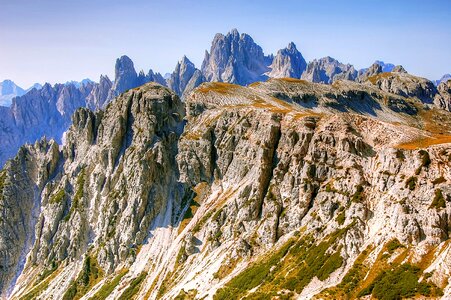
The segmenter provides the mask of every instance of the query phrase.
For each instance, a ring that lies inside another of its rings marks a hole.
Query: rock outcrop
[[[292,41],[286,48],[279,50],[272,63],[270,67],[271,70],[268,74],[269,77],[274,78],[285,78],[283,77],[292,78],[300,78],[302,74],[305,70],[307,66],[307,64],[301,53],[297,49],[295,44]]]
[[[440,108],[451,112],[451,78],[450,80],[446,81],[440,83],[437,88],[438,92],[439,93],[435,95],[434,102],[435,105]]]
[[[265,56],[261,47],[257,45],[249,35],[245,34],[241,34],[235,29],[225,35],[219,33],[215,36],[211,46],[210,52],[206,51],[201,70],[203,75],[207,81],[215,81],[246,85],[253,82],[264,80],[268,77],[264,74],[269,71],[268,67],[271,63],[272,58]]]
[[[185,55],[177,64],[174,71],[170,76],[170,77],[167,81],[167,86],[179,95],[183,97],[184,94],[188,93],[205,81],[205,80],[202,74]]]
[[[314,60],[308,64],[306,69],[300,78],[311,82],[331,84],[336,80],[356,80],[358,73],[351,64],[343,64],[336,60],[330,57],[325,57],[318,60]]]
[[[115,77],[114,85],[107,76],[101,76],[98,84],[87,79],[79,83],[75,82],[54,85],[46,84],[41,89],[33,88],[25,94],[14,99],[10,107],[0,107],[0,166],[3,166],[7,159],[12,158],[23,143],[33,143],[43,137],[54,139],[60,144],[63,135],[71,123],[71,117],[75,110],[81,107],[87,107],[93,110],[101,109],[115,97],[126,90],[140,86],[148,82],[157,82],[165,86],[166,82],[161,75],[150,70],[146,76],[142,71],[138,75],[130,58],[123,56],[116,61]]]
[[[391,73],[381,73],[367,78],[368,82],[376,86],[381,90],[406,97],[416,97],[426,103],[431,103],[437,93],[437,89],[432,82],[426,79],[408,74],[401,66],[396,66]]]
[[[441,84],[440,83],[446,82],[450,80],[451,80],[451,74],[446,74],[442,76],[441,79],[433,81],[435,82],[433,83],[437,86]]]
[[[209,298],[234,300],[248,295],[258,299],[280,296],[288,298],[354,298],[367,295],[379,297],[381,281],[393,293],[431,297],[451,294],[448,278],[451,267],[449,232],[451,225],[450,113],[422,102],[419,98],[402,96],[380,90],[375,84],[339,80],[330,85],[285,78],[273,79],[246,87],[225,83],[204,83],[187,95],[184,102],[167,88],[151,83],[122,94],[103,111],[93,112],[85,108],[76,111],[64,145],[59,149],[54,142],[45,141],[24,147],[0,174],[0,205],[10,212],[1,215],[0,246],[2,273],[2,295],[12,298],[71,299],[77,298],[142,299]],[[410,278],[404,290],[392,284],[392,278]],[[22,205],[14,207],[15,189],[23,190]],[[19,222],[23,228],[15,229],[13,222]],[[21,238],[11,241],[12,234]]]

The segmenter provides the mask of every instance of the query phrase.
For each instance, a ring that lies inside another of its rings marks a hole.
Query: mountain
[[[375,63],[376,64],[380,65],[382,69],[382,72],[391,72],[395,67],[395,65],[391,63],[385,63],[382,61],[376,60]]]
[[[95,82],[87,78],[85,79],[84,79],[80,81],[69,81],[64,84],[69,85],[73,85],[78,88],[82,85],[85,85],[94,83]]]
[[[306,69],[303,73],[301,77],[303,79],[311,82],[322,83],[330,84],[339,79],[344,80],[355,80],[357,77],[357,72],[352,65],[348,64],[342,64],[337,60],[333,58],[329,57],[325,57],[320,59],[314,60],[308,64]]]
[[[441,79],[433,81],[435,82],[434,83],[437,87],[440,83],[444,82],[448,82],[447,81],[451,80],[451,74],[446,74],[444,75],[443,75]]]
[[[167,81],[167,86],[171,89],[177,94],[181,96],[187,93],[192,90],[203,82],[205,82],[205,79],[202,74],[185,55],[177,64],[174,71],[170,76]]]
[[[451,80],[447,80],[440,83],[437,88],[438,92],[435,96],[434,99],[434,104],[438,107],[440,108],[451,112]]]
[[[9,80],[5,80],[1,82],[0,83],[0,106],[5,106],[7,107],[11,105],[11,102],[12,98],[25,94],[25,90],[15,84],[13,81]]]
[[[71,116],[79,107],[87,107],[93,110],[101,109],[116,96],[128,89],[134,88],[148,82],[155,81],[165,85],[165,81],[159,73],[154,73],[151,69],[146,76],[142,71],[138,76],[130,58],[123,56],[116,61],[114,83],[106,76],[101,76],[99,83],[88,80],[84,80],[79,83],[75,82],[54,85],[46,84],[40,89],[31,89],[24,95],[14,98],[10,107],[0,107],[0,167],[4,164],[7,159],[13,157],[21,145],[28,143],[33,143],[45,136],[61,143],[63,134],[71,124]],[[14,90],[8,82],[4,91]]]
[[[36,83],[34,84],[29,88],[25,90],[25,93],[27,93],[33,89],[37,89],[38,90],[42,88],[44,86],[40,85],[42,84]]]
[[[272,63],[272,58],[264,55],[262,48],[256,44],[250,36],[246,34],[241,34],[235,29],[225,35],[218,33],[214,38],[211,47],[210,52],[206,51],[204,59],[202,64],[201,71],[207,81],[215,81],[240,84],[241,85],[246,85],[250,83],[267,79],[265,73],[269,71],[268,66]]]
[[[424,87],[421,79],[394,72],[377,74],[362,83],[337,79],[332,86],[295,79],[272,79],[246,87],[220,82],[202,84],[181,100],[175,93],[158,84],[150,83],[123,93],[102,110],[94,112],[82,107],[75,111],[63,145],[47,139],[21,147],[15,158],[8,162],[0,173],[0,240],[0,291],[12,299],[133,299],[232,299],[311,298],[354,299],[358,297],[451,297],[449,277],[451,256],[449,235],[451,208],[451,174],[448,166],[451,152],[451,113],[423,102],[416,86]],[[387,88],[382,74],[388,74],[392,88]]]
[[[269,77],[274,78],[281,78],[285,77],[290,78],[300,78],[307,66],[307,64],[301,53],[297,49],[295,44],[292,41],[286,48],[278,51],[270,67],[271,70],[268,74]]]

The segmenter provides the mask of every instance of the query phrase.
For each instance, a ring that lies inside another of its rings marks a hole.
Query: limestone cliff
[[[24,147],[1,173],[0,205],[12,212],[1,215],[0,246],[2,273],[2,295],[13,299],[28,298],[51,299],[236,299],[250,296],[255,299],[288,298],[353,299],[370,295],[378,299],[382,293],[400,293],[404,296],[451,297],[449,278],[451,255],[449,236],[451,225],[451,114],[421,100],[423,93],[399,95],[380,89],[377,84],[340,81],[327,85],[292,79],[272,79],[245,87],[224,83],[204,83],[187,95],[184,103],[165,87],[150,83],[122,94],[102,111],[77,110],[62,147],[46,140]],[[14,206],[17,188],[24,193],[20,205]],[[21,230],[13,230],[16,223],[21,224]]]

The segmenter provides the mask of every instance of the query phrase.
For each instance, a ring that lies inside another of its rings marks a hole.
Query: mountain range
[[[433,81],[410,74],[401,66],[378,61],[361,71],[330,57],[306,61],[293,42],[273,55],[266,55],[249,35],[233,30],[226,35],[216,34],[199,70],[185,55],[178,61],[173,72],[164,76],[151,70],[137,72],[131,59],[125,55],[116,60],[114,82],[102,74],[98,83],[90,80],[52,85],[46,84],[13,98],[10,107],[0,107],[0,156],[3,164],[0,174],[0,299],[11,299],[397,299],[410,298],[427,299],[451,299],[451,80],[444,79],[436,86]],[[7,82],[5,90],[20,91]]]
[[[326,72],[322,78],[333,78],[333,84],[315,83],[293,78],[274,78],[244,86],[222,82],[204,82],[181,99],[175,92],[157,83],[148,83],[128,90],[108,102],[89,102],[75,111],[62,143],[47,138],[22,146],[0,173],[0,288],[2,297],[12,299],[352,299],[451,298],[451,244],[449,239],[451,224],[451,114],[449,110],[451,80],[437,88],[429,81],[409,74],[400,66],[385,74],[380,64],[374,64],[356,81],[337,79],[338,72]],[[149,75],[122,72],[132,66],[126,58],[120,58],[115,86],[104,77],[104,85],[126,88],[135,80]],[[174,86],[188,86],[196,71],[187,59],[181,59],[175,72],[192,76],[170,76]],[[60,95],[73,95],[73,101],[93,94],[94,86],[77,89],[70,85],[60,87],[52,99],[66,99]],[[334,61],[327,58],[313,63],[315,69]],[[45,96],[54,89],[45,85],[39,94]],[[57,107],[72,109],[67,102],[57,102]],[[222,74],[218,63],[211,74]],[[337,65],[351,74],[351,66]]]
[[[369,77],[395,69],[395,65],[377,61],[369,68],[357,70],[350,64],[344,64],[330,57],[316,59],[308,63],[292,42],[285,48],[278,51],[276,55],[265,55],[262,49],[249,35],[240,33],[235,29],[225,35],[217,34],[213,39],[210,51],[206,51],[200,70],[185,56],[177,63],[173,72],[165,79],[162,75],[151,70],[137,72],[131,59],[125,56],[118,58],[115,65],[115,76],[114,81],[102,75],[98,83],[86,79],[79,82],[69,82],[52,86],[48,83],[43,86],[35,85],[35,89],[25,91],[10,81],[4,81],[0,87],[3,101],[12,101],[10,107],[0,107],[0,165],[13,156],[23,143],[32,143],[44,136],[61,142],[64,133],[71,123],[71,116],[78,107],[86,107],[95,110],[101,109],[115,97],[129,89],[135,88],[149,82],[156,82],[168,87],[183,98],[203,82],[224,82],[241,85],[246,85],[271,78],[300,78],[311,82],[331,84],[337,80],[349,80],[363,82]],[[439,92],[427,79],[417,79],[423,83],[420,89],[428,89],[425,95],[431,102]],[[450,107],[447,99],[436,99],[437,104],[446,109]],[[398,89],[406,89],[405,83],[396,82],[401,85]],[[409,91],[405,94],[423,93],[421,91]],[[446,83],[447,76],[441,80]]]

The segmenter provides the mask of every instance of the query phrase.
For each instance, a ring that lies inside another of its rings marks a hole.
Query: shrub
[[[416,170],[415,174],[418,175],[419,175],[423,167],[427,167],[426,168],[430,165],[431,162],[430,157],[428,152],[424,150],[421,150],[418,152],[420,156],[421,164],[417,170]]]
[[[64,201],[66,194],[64,190],[65,189],[62,189],[60,190],[50,198],[49,203],[52,204],[62,203]]]
[[[439,177],[432,181],[432,182],[434,185],[446,182],[446,179],[442,176]]]
[[[441,290],[432,283],[418,282],[421,271],[418,267],[407,264],[402,265],[398,266],[392,270],[381,272],[370,285],[359,293],[359,297],[372,294],[371,295],[380,300],[398,299],[410,297],[414,297],[419,294],[427,297],[441,294]]]
[[[386,248],[389,253],[393,253],[396,249],[403,247],[405,247],[395,238],[394,238],[387,243]]]
[[[360,184],[356,186],[356,191],[352,196],[351,201],[354,202],[360,202],[362,199],[363,190],[363,186]]]
[[[133,296],[138,292],[143,281],[146,278],[147,274],[146,272],[142,272],[138,277],[134,278],[127,288],[121,295],[118,299],[119,300],[125,300],[132,299]]]
[[[345,221],[345,211],[343,211],[337,215],[336,220],[339,225],[343,225]]]
[[[123,276],[128,273],[128,269],[125,269],[120,271],[118,275],[113,278],[112,280],[104,284],[100,289],[90,300],[103,300],[107,298],[119,283]]]
[[[411,177],[410,177],[406,180],[405,187],[408,188],[410,189],[408,190],[414,190],[416,186],[417,180],[417,178],[413,176]]]
[[[436,189],[435,191],[435,195],[431,204],[429,208],[431,209],[434,208],[438,209],[442,208],[446,208],[445,198],[444,197],[441,190],[440,189]]]

